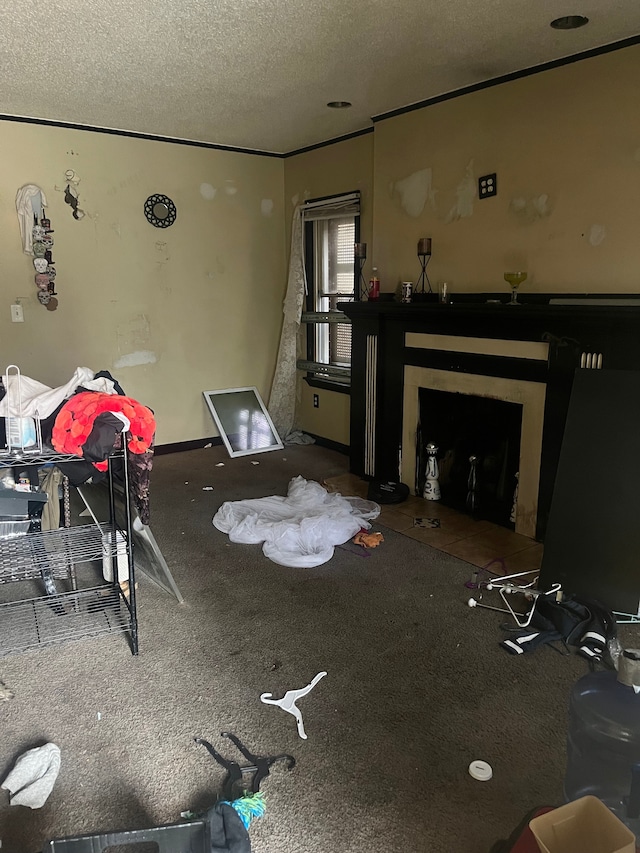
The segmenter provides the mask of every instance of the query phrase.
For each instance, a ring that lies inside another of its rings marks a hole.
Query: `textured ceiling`
[[[18,0],[0,8],[0,113],[110,128],[272,152],[284,153],[372,126],[371,117],[466,86],[640,34],[640,3],[636,0],[483,0],[253,0],[56,0],[52,3]],[[574,31],[555,31],[548,26],[551,19],[568,14],[587,15],[590,25]],[[351,110],[329,110],[325,104],[331,100],[349,100]]]

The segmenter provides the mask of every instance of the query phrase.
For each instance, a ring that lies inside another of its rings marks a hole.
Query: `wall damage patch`
[[[473,170],[473,160],[471,160],[465,170],[465,175],[456,188],[456,201],[450,210],[445,220],[448,223],[464,218],[471,217],[473,213],[473,202],[476,197],[476,182]]]
[[[209,183],[203,182],[200,186],[199,191],[202,198],[209,201],[214,199],[214,198],[218,190]]]
[[[509,208],[510,213],[523,224],[531,224],[542,218],[549,217],[553,210],[553,204],[548,194],[544,194],[537,195],[523,195],[512,198]]]
[[[114,363],[114,368],[121,368],[156,363],[157,359],[154,352],[148,350],[144,350],[126,354],[117,359]]]
[[[604,225],[597,224],[593,224],[588,231],[588,240],[590,245],[594,247],[600,245],[606,237],[606,230]]]
[[[428,201],[433,209],[435,205],[435,193],[432,186],[432,168],[425,168],[391,184],[391,196],[398,196],[402,208],[410,217],[419,217]]]

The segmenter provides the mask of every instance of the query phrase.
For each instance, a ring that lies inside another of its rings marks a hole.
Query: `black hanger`
[[[204,746],[216,761],[227,770],[227,775],[223,783],[222,789],[225,798],[230,801],[239,797],[246,790],[257,794],[261,781],[269,775],[271,766],[277,761],[284,760],[287,764],[287,769],[292,770],[295,764],[295,757],[285,754],[269,757],[261,757],[253,755],[234,734],[222,731],[221,736],[230,739],[238,749],[252,764],[241,766],[236,762],[227,760],[217,752],[209,742],[201,738],[194,738],[196,743]],[[243,776],[250,773],[254,774],[249,786],[243,785]]]

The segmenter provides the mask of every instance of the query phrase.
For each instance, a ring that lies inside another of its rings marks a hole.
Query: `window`
[[[309,207],[303,210],[305,243],[305,264],[308,289],[306,311],[302,318],[307,324],[307,360],[304,364],[309,376],[348,386],[350,379],[351,349],[351,324],[337,307],[339,302],[350,301],[357,297],[358,270],[354,257],[354,244],[359,241],[359,193],[349,195],[308,202]]]

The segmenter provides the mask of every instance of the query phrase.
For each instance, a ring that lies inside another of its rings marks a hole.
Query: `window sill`
[[[349,395],[351,390],[350,383],[332,381],[327,378],[319,378],[310,374],[304,377],[304,381],[311,387],[327,390]]]

